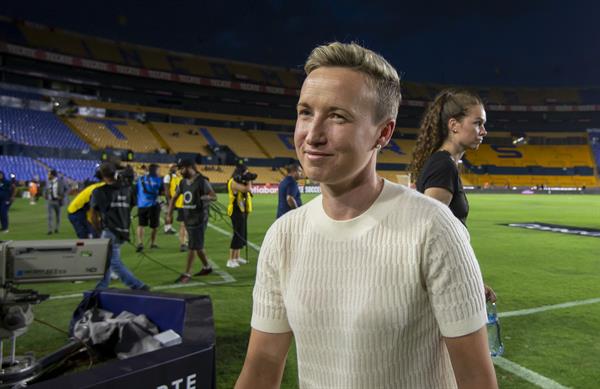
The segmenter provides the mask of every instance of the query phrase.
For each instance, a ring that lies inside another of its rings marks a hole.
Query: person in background
[[[4,172],[0,170],[0,232],[7,233],[9,232],[9,209],[13,202],[15,197],[16,191],[16,187],[12,181],[8,178],[6,176]]]
[[[62,207],[66,198],[66,188],[63,180],[58,177],[57,171],[53,169],[49,172],[48,179],[45,190],[45,197],[47,201],[48,219],[48,230],[47,234],[58,233],[59,231],[61,219],[61,213]]]
[[[30,198],[30,205],[34,205],[37,203],[39,187],[39,184],[36,179],[34,179],[29,182],[28,187],[29,194]]]
[[[252,182],[248,181],[243,178],[248,172],[247,167],[243,164],[238,164],[227,184],[228,194],[228,206],[227,211],[232,223],[233,234],[230,246],[230,254],[226,266],[230,268],[237,268],[242,264],[246,264],[248,261],[240,256],[241,250],[247,243],[247,221],[248,215],[253,211],[252,200]]]
[[[209,262],[204,246],[205,236],[208,217],[208,202],[217,200],[217,196],[206,178],[198,172],[197,167],[193,161],[185,159],[178,164],[183,178],[180,182],[174,195],[170,201],[166,219],[168,224],[172,222],[172,214],[177,197],[182,194],[183,200],[183,216],[189,239],[187,260],[185,272],[176,280],[176,283],[185,283],[189,282],[192,276],[192,268],[196,253],[204,267],[194,276],[202,276],[210,274],[213,270]]]
[[[141,252],[144,248],[144,228],[149,226],[151,230],[151,235],[150,248],[159,248],[156,244],[157,231],[160,223],[160,206],[157,199],[163,190],[163,185],[162,180],[158,174],[159,166],[156,164],[150,164],[147,170],[147,174],[143,175],[138,178],[136,186],[137,188],[138,224],[137,231],[137,244],[136,251]]]
[[[86,187],[78,194],[73,199],[67,207],[68,218],[72,225],[78,238],[83,239],[99,237],[101,231],[94,228],[91,223],[91,216],[90,201],[94,190],[99,187],[104,186],[106,182],[102,181],[97,183],[91,184]]]
[[[177,174],[177,164],[170,164],[168,173],[163,177],[163,192],[165,195],[167,207],[170,201],[171,196],[170,189],[170,184],[172,180]],[[164,234],[175,234],[176,230],[173,228],[172,224],[167,224],[165,221],[164,228]]]
[[[416,177],[416,189],[420,192],[443,203],[448,206],[455,217],[465,226],[469,212],[469,205],[460,176],[458,167],[460,161],[467,150],[477,150],[487,134],[485,127],[486,119],[486,113],[483,103],[479,97],[471,92],[460,90],[443,90],[428,107],[424,115],[413,154],[413,158],[410,169],[412,177]],[[486,284],[485,291],[487,301],[496,302],[496,296],[493,290]]]
[[[133,170],[125,171],[132,179],[127,182],[120,182],[116,180],[117,166],[111,162],[103,162],[99,169],[100,175],[105,185],[97,187],[93,190],[90,202],[90,207],[92,211],[92,224],[97,231],[101,231],[101,238],[110,239],[112,248],[110,265],[101,281],[96,285],[96,289],[103,289],[109,286],[111,278],[111,272],[115,273],[124,284],[133,289],[149,290],[148,286],[134,276],[132,272],[126,267],[121,258],[121,245],[130,239],[131,208],[136,204],[135,195],[131,183],[133,179]]]
[[[175,199],[174,206],[177,212],[176,220],[179,222],[179,230],[178,235],[180,247],[180,252],[184,252],[188,251],[188,244],[187,246],[188,239],[187,232],[184,221],[183,212],[183,198],[180,193]],[[165,178],[169,175],[168,184],[168,188],[165,183],[164,192],[165,190],[165,196],[167,200],[167,208],[170,203],[172,198],[174,197],[178,186],[182,179],[177,170],[177,164],[171,164],[170,167],[169,174]],[[166,227],[170,226],[172,230],[172,219],[170,224],[165,221],[165,233],[166,231]]]
[[[297,163],[292,163],[286,166],[287,176],[280,182],[278,190],[278,198],[277,219],[289,211],[297,208],[302,205],[301,196],[297,182],[302,176],[302,167]]]

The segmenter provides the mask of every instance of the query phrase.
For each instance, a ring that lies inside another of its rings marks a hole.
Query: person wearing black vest
[[[209,202],[217,199],[216,195],[208,181],[208,179],[198,172],[195,163],[190,160],[181,160],[178,165],[183,178],[179,184],[174,195],[169,203],[168,214],[166,220],[167,225],[172,223],[172,214],[175,202],[178,196],[182,194],[183,200],[183,217],[188,236],[188,252],[186,268],[185,272],[176,280],[176,283],[188,283],[192,277],[191,273],[195,255],[196,253],[204,266],[195,276],[201,276],[210,274],[213,270],[208,260],[204,247],[204,240],[206,229],[208,222]]]
[[[113,162],[104,162],[99,169],[102,180],[107,184],[94,190],[90,202],[90,207],[92,211],[92,222],[97,231],[102,231],[101,238],[107,238],[111,240],[112,249],[109,269],[105,273],[104,278],[97,284],[96,289],[108,288],[111,278],[111,271],[115,273],[123,283],[132,289],[149,290],[148,286],[134,276],[121,260],[121,245],[130,239],[129,233],[131,209],[137,203],[130,183],[123,183],[116,180],[117,168]]]

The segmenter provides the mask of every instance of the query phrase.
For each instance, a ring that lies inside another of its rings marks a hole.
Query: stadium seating
[[[249,133],[268,153],[270,157],[297,158],[296,155],[293,138],[293,133],[283,132],[251,130]]]
[[[266,158],[267,156],[261,149],[257,143],[248,135],[248,133],[239,129],[211,127],[201,127],[199,130],[201,134],[205,137],[210,146],[223,145],[227,145],[238,157],[253,158]]]
[[[497,146],[484,144],[476,151],[468,151],[464,157],[474,166],[488,166],[517,167],[534,166],[555,168],[593,167],[593,162],[588,145],[560,146],[545,146],[529,145],[507,146]]]
[[[109,148],[130,149],[136,152],[154,152],[161,148],[160,143],[146,126],[136,121],[122,119],[104,118],[77,117],[67,119],[69,124],[91,141],[94,148]]]
[[[43,165],[38,163],[33,158],[22,156],[10,156],[0,155],[0,169],[4,172],[7,177],[11,174],[15,174],[17,181],[27,181],[37,179],[45,181],[47,177],[47,170]]]
[[[68,55],[124,65],[183,74],[230,80],[244,81],[280,87],[299,88],[300,84],[299,78],[295,76],[298,72],[285,69],[207,58],[125,43],[120,43],[109,40],[92,37],[27,22],[16,22],[3,17],[0,21],[0,31],[7,31],[3,35],[14,43]]]
[[[50,112],[45,112],[26,109],[4,107],[0,107],[0,133],[6,138],[18,143],[31,146],[40,146],[79,149],[89,149],[89,146],[69,129],[57,116]]]
[[[595,159],[597,172],[599,172],[600,170],[600,131],[590,131],[589,134],[589,140],[593,154]]]
[[[93,178],[99,161],[92,160],[70,159],[48,158],[39,158],[39,160],[50,168],[56,170],[67,177],[80,182]]]
[[[391,139],[389,144],[383,149],[378,157],[378,163],[388,163],[403,164],[407,165],[410,164],[412,158],[412,154],[416,141],[414,140],[395,139]]]
[[[270,125],[287,126],[291,128],[295,127],[295,120],[241,115],[236,115],[208,112],[200,112],[165,108],[157,107],[107,102],[95,100],[91,100],[73,99],[75,104],[82,107],[87,107],[102,108],[106,109],[140,113],[144,112],[149,113],[156,113],[187,118],[209,119],[209,120],[234,123],[238,123],[242,122],[249,123],[255,122]]]
[[[171,52],[161,49],[107,40],[32,23],[12,20],[3,16],[0,20],[0,37],[12,43],[78,57],[141,68],[233,81],[248,82],[279,87],[299,89],[304,75],[300,70],[264,66],[203,57],[182,53]],[[600,90],[593,88],[477,88],[476,92],[480,94],[487,103],[498,104],[546,105],[559,104],[596,104],[600,99]],[[453,85],[430,85],[405,82],[403,87],[405,98],[424,101],[430,100],[442,89]]]
[[[462,180],[464,185],[468,185],[479,186],[483,188],[488,186],[503,187],[530,187],[543,185],[545,187],[583,187],[581,186],[591,187],[598,186],[598,181],[596,177],[592,176],[548,175],[523,175],[479,174],[466,173],[461,175]]]
[[[170,150],[175,153],[180,152],[188,152],[206,154],[206,146],[208,146],[208,141],[199,130],[200,126],[190,125],[154,122],[152,125],[161,137],[167,144]]]

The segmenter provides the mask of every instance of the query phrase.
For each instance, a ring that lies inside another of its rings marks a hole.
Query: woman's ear
[[[452,133],[456,133],[458,132],[457,128],[460,124],[460,122],[454,118],[450,118],[448,122],[448,128],[449,134]]]
[[[377,142],[377,144],[381,145],[382,148],[386,146],[389,142],[393,134],[396,125],[395,120],[388,120],[388,121],[384,123],[380,130],[379,136]]]

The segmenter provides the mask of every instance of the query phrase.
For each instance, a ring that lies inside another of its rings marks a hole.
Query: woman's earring
[[[377,144],[376,147],[377,151],[381,151],[382,147],[382,145],[381,144]]]

